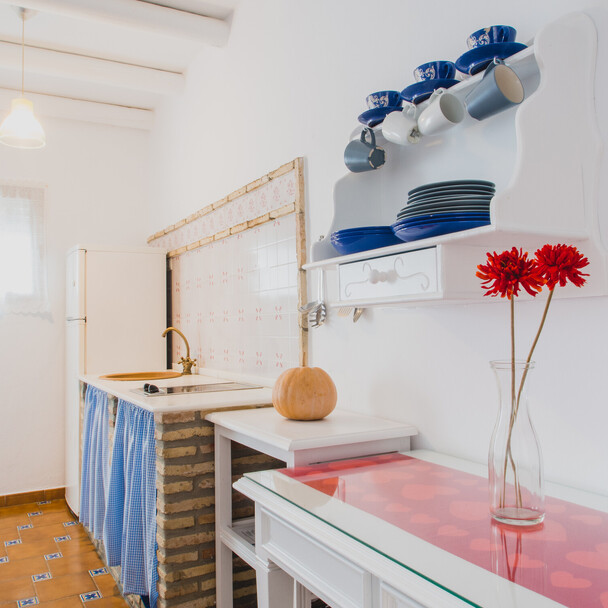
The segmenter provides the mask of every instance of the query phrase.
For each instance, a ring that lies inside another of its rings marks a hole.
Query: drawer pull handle
[[[401,274],[398,270],[398,266],[406,267],[403,258],[396,258],[393,263],[393,269],[386,271],[380,271],[371,267],[369,261],[363,264],[361,269],[363,274],[367,273],[367,278],[360,281],[354,281],[347,284],[344,289],[344,293],[346,297],[350,297],[352,293],[351,289],[353,286],[365,284],[391,283],[397,280],[408,280],[416,278],[420,279],[420,289],[424,291],[428,290],[430,285],[430,279],[428,275],[422,272],[417,272],[409,274]]]

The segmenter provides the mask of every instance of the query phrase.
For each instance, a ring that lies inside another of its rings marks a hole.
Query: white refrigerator
[[[162,370],[166,369],[166,341],[161,335],[167,324],[166,313],[166,256],[164,251],[152,248],[121,250],[108,248],[76,246],[67,253],[66,295],[66,501],[74,513],[79,514],[80,482],[80,436],[81,428],[79,375]]]

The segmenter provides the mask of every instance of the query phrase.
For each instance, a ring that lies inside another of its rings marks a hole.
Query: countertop
[[[135,392],[134,389],[142,388],[145,381],[121,381],[101,379],[99,373],[80,376],[81,381],[149,411],[156,413],[228,408],[238,406],[272,405],[272,380],[248,376],[230,375],[195,374],[162,380],[149,381],[159,387],[196,385],[231,381],[242,382],[260,386],[260,388],[225,391],[159,396],[148,396]]]

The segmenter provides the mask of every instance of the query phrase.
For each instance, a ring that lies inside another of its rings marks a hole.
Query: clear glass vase
[[[492,361],[491,366],[495,373],[499,389],[500,407],[490,444],[488,465],[490,500],[490,510],[493,518],[499,522],[514,525],[530,526],[542,523],[545,513],[544,502],[542,452],[529,415],[527,391],[534,362],[515,361],[514,367],[511,361]]]

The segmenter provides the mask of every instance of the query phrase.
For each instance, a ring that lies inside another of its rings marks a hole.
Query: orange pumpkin
[[[279,376],[274,385],[272,395],[273,406],[284,417],[296,420],[317,420],[323,418],[334,410],[337,400],[337,393],[335,385],[330,376],[323,369],[316,367],[297,367],[286,370]]]

